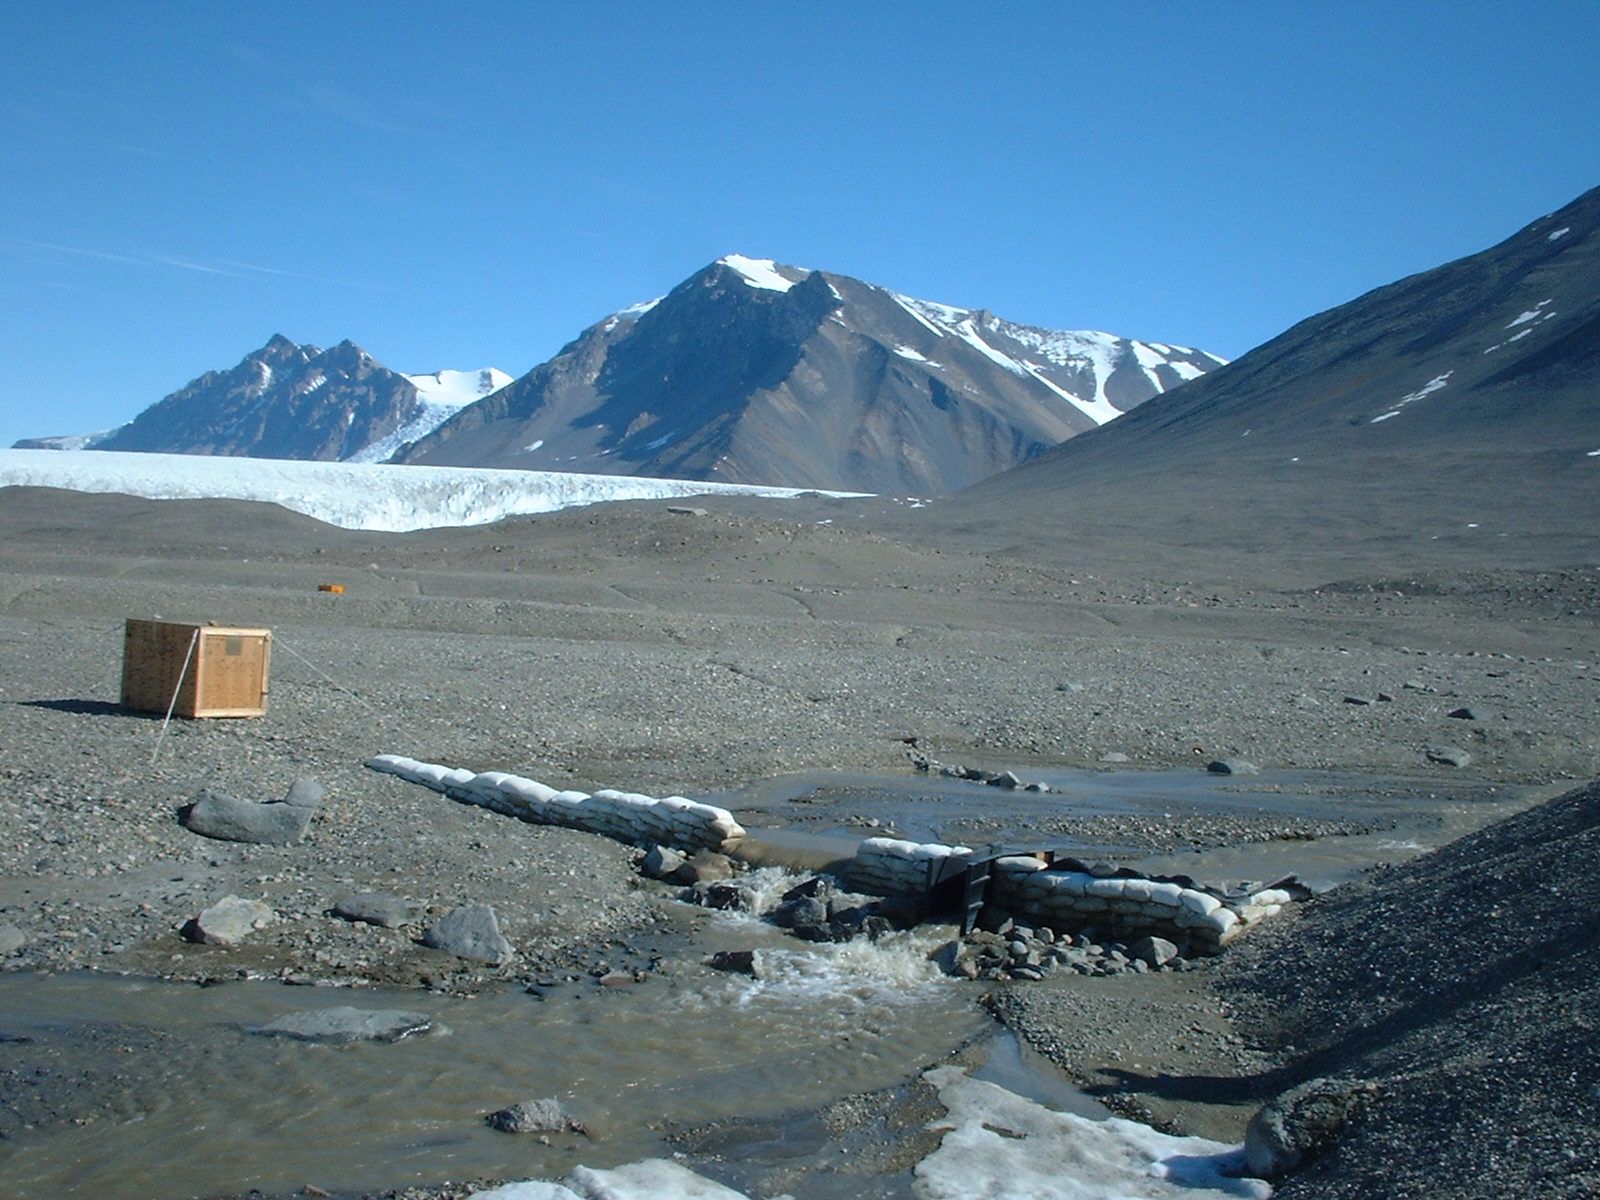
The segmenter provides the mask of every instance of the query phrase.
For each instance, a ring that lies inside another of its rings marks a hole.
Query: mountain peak
[[[730,254],[719,258],[713,266],[723,267],[738,275],[745,283],[754,288],[782,292],[788,292],[800,280],[788,278],[783,272],[787,272],[804,277],[812,273],[808,270],[780,265],[773,260],[752,258],[738,254]]]

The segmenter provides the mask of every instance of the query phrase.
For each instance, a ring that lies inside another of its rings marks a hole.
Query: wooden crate
[[[135,619],[126,621],[121,694],[122,705],[133,710],[165,714],[177,690],[174,714],[192,718],[263,716],[267,708],[271,630]]]

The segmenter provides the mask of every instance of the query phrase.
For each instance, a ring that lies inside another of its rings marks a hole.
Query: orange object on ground
[[[342,594],[345,590],[343,584],[318,584],[318,591],[327,593],[338,594]]]

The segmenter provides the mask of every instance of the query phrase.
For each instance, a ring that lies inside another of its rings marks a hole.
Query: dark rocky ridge
[[[1600,784],[1592,784],[1482,830],[1404,866],[1383,870],[1312,901],[1296,917],[1265,925],[1223,962],[1220,987],[1243,1007],[1248,1029],[1289,1058],[1283,1083],[1334,1075],[1377,1082],[1376,1098],[1348,1127],[1330,1154],[1290,1178],[1277,1194],[1285,1200],[1365,1196],[1588,1197],[1600,1193],[1600,1088],[1600,1036],[1600,925],[1593,896],[1594,864],[1600,860]]]
[[[329,349],[297,344],[278,334],[227,371],[209,371],[140,413],[131,422],[89,442],[90,449],[339,461],[398,430],[418,414],[421,404],[417,388],[406,378],[374,361],[364,350],[347,340]],[[46,438],[20,441],[17,448],[54,448],[62,439]]]
[[[1202,352],[1096,334],[1062,334],[1007,323],[982,310],[958,310],[911,300],[843,275],[756,264],[759,276],[787,287],[761,286],[729,258],[705,267],[652,306],[613,315],[589,328],[553,358],[499,393],[470,407],[395,457],[398,462],[589,471],[882,492],[941,493],[1004,469],[1097,425],[1090,413],[1123,411],[1218,364]]]
[[[1389,285],[1303,322],[1216,372],[922,514],[930,536],[960,528],[1028,554],[1141,553],[1150,558],[1176,550],[1200,558],[1235,552],[1265,552],[1289,560],[1308,554],[1398,561],[1419,554],[1431,565],[1464,562],[1560,567],[1593,560],[1594,532],[1600,522],[1600,370],[1600,193],[1598,188],[1488,250]],[[1038,519],[1047,514],[1073,514],[1073,521]]]

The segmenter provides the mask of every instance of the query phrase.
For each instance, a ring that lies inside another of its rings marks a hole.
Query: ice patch
[[[1509,329],[1531,322],[1540,318],[1544,308],[1553,302],[1553,298],[1547,298],[1538,303],[1533,309],[1523,312],[1504,328]]]
[[[1597,449],[1586,453],[1586,457],[1600,457],[1600,449]]]
[[[726,256],[718,261],[734,270],[751,286],[760,289],[787,293],[795,284],[778,273],[775,262],[769,259],[754,259],[735,254]]]
[[[444,370],[423,374],[409,374],[404,377],[417,388],[420,398],[430,404],[459,408],[492,394],[514,381],[510,375],[495,368],[485,368],[477,370]]]
[[[560,1183],[533,1181],[508,1184],[473,1194],[472,1200],[750,1200],[745,1195],[698,1174],[679,1164],[663,1159],[649,1159],[606,1170],[578,1166]]]
[[[1370,424],[1375,424],[1398,415],[1407,406],[1426,397],[1431,394],[1446,387],[1453,370],[1437,376],[1419,389],[1401,398],[1394,406],[1392,410],[1372,419]]]
[[[974,1080],[955,1067],[941,1067],[923,1076],[937,1088],[948,1115],[929,1127],[945,1133],[939,1148],[915,1167],[919,1195],[929,1200],[965,1200],[979,1196],[994,1200],[1215,1200],[1220,1196],[1267,1200],[1273,1191],[1264,1181],[1237,1177],[1244,1168],[1242,1148],[1193,1137],[1172,1137],[1135,1122],[1117,1118],[1099,1121],[1051,1110],[986,1081]]]
[[[1531,328],[1521,330],[1507,339],[1506,344],[1517,341],[1531,334],[1534,330]]]
[[[523,448],[523,452],[528,453],[534,452],[538,450],[545,444],[545,440],[541,438],[534,441]]]
[[[1558,240],[1570,232],[1570,227],[1564,227],[1547,235],[1547,241],[1554,242]]]
[[[1205,374],[1202,370],[1190,363],[1179,361],[1172,361],[1166,364],[1185,381],[1191,380]]]
[[[392,531],[484,524],[510,517],[616,500],[665,499],[725,493],[786,499],[813,490],[623,476],[534,471],[344,463],[97,451],[0,450],[0,486],[33,486],[164,499],[234,499],[270,502],[344,528]],[[860,495],[856,493],[823,492],[831,496]]]
[[[931,361],[919,352],[912,348],[901,345],[892,346],[892,352],[899,356],[906,358],[913,361],[924,363],[931,363]]]

